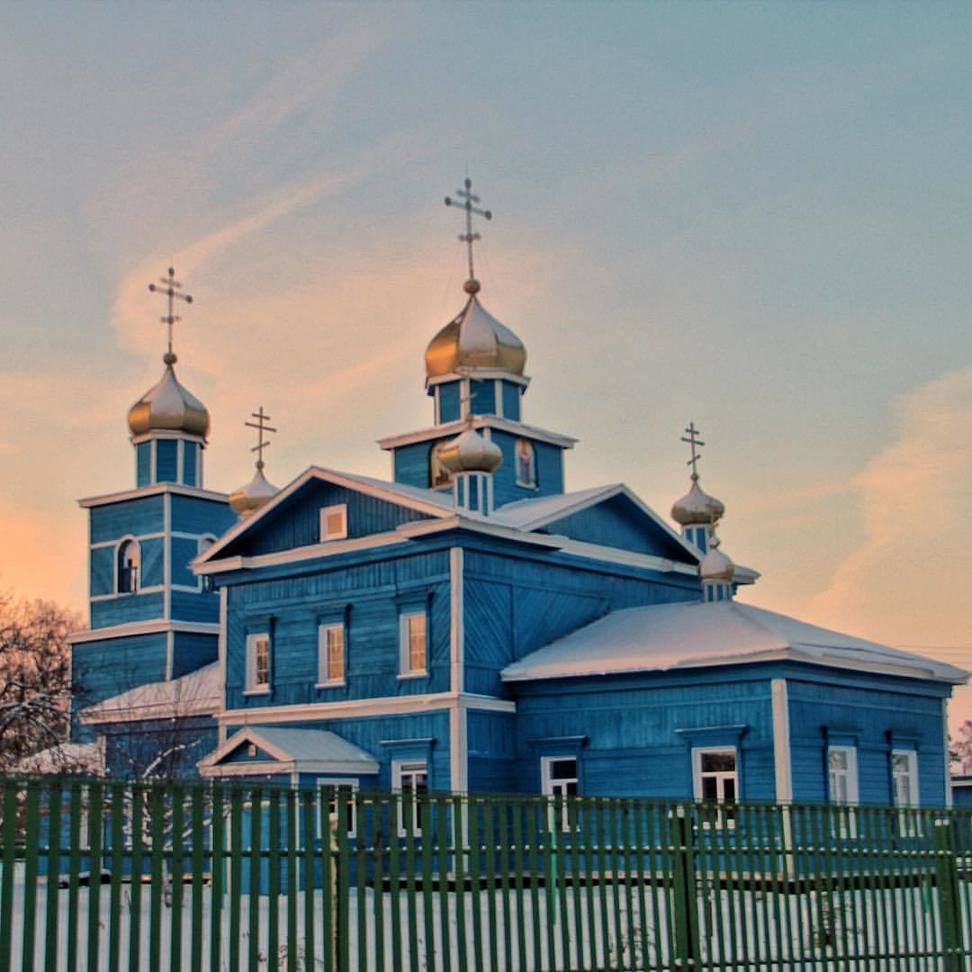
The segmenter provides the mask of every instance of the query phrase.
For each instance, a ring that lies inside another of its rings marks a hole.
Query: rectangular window
[[[856,748],[847,746],[830,746],[828,750],[829,796],[831,802],[838,805],[833,811],[834,819],[832,828],[834,836],[845,837],[856,837],[856,814],[852,806],[859,802]]]
[[[320,508],[320,538],[322,542],[344,539],[348,536],[347,525],[347,504],[341,504]]]
[[[345,631],[343,623],[321,625],[318,630],[319,666],[318,685],[337,685],[344,684],[345,678]]]
[[[427,675],[427,613],[423,610],[403,613],[400,618],[400,677]]]
[[[892,783],[895,806],[903,808],[917,807],[919,803],[917,753],[912,750],[893,750],[891,757]],[[917,836],[919,832],[919,822],[916,814],[905,811],[899,814],[899,831],[902,836]]]
[[[359,787],[358,779],[318,778],[317,783],[318,788],[327,786],[336,788],[335,798],[329,799],[327,805],[327,813],[329,818],[335,817],[337,810],[336,800],[345,800],[347,806],[346,817],[348,824],[347,836],[351,839],[356,838],[356,805],[355,796]],[[319,837],[323,838],[324,834],[329,833],[329,820],[319,820]]]
[[[270,687],[270,639],[268,633],[248,634],[246,643],[247,655],[246,691],[253,693],[268,692]]]
[[[573,757],[541,757],[541,788],[544,795],[556,798],[573,797],[579,793],[579,780],[577,759]],[[570,808],[565,804],[562,809],[561,830],[570,833]]]
[[[428,773],[427,764],[423,761],[392,761],[392,789],[401,794],[398,810],[398,825],[400,837],[409,834],[421,836],[420,809],[416,799],[427,793],[428,787]]]
[[[717,804],[727,804],[736,802],[738,791],[737,751],[735,747],[722,747],[709,749],[693,749],[694,779],[694,791],[696,800]],[[735,824],[735,815],[733,810],[720,807],[702,814],[706,826],[734,828]]]

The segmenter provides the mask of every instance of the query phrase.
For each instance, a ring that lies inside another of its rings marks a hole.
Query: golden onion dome
[[[735,572],[735,566],[729,557],[719,550],[720,541],[718,537],[713,534],[710,540],[710,548],[699,564],[699,576],[702,581],[713,581],[732,582]]]
[[[269,502],[278,493],[278,488],[272,485],[265,477],[263,471],[264,466],[263,462],[258,462],[255,475],[248,483],[231,493],[229,499],[229,504],[241,519],[251,515]]]
[[[485,439],[471,427],[468,427],[454,439],[439,446],[437,452],[439,463],[452,475],[467,472],[491,473],[501,464],[503,456],[500,448],[494,443]]]
[[[693,474],[691,487],[687,494],[680,499],[673,505],[671,513],[673,519],[682,526],[698,525],[714,523],[724,515],[725,507],[722,502],[706,493],[699,487],[697,474]]]
[[[526,360],[526,349],[514,333],[483,308],[476,295],[481,287],[476,279],[466,280],[464,288],[469,295],[466,305],[458,315],[436,334],[426,349],[425,357],[427,378],[431,379],[444,375],[479,370],[500,371],[523,376]]]
[[[203,404],[177,380],[173,366],[177,359],[175,354],[168,352],[163,358],[166,368],[161,380],[132,405],[128,413],[128,424],[132,435],[137,436],[153,431],[176,431],[204,438],[208,435],[210,423],[209,413]]]

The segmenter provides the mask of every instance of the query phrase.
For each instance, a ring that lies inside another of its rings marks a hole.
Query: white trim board
[[[170,631],[182,633],[209,634],[220,635],[221,625],[214,623],[178,621],[155,619],[147,621],[131,622],[114,626],[96,629],[89,629],[71,633],[68,637],[69,643],[74,644],[151,634]]]
[[[140,498],[168,493],[220,502],[228,504],[228,494],[219,493],[197,487],[190,487],[182,484],[165,482],[153,484],[129,490],[80,499],[77,504],[83,508],[90,508]]]
[[[563,448],[570,449],[579,441],[575,438],[495,415],[476,415],[473,420],[473,427],[477,429],[486,428],[495,428],[513,435],[537,440]],[[408,445],[457,434],[465,428],[464,418],[452,422],[412,432],[392,436],[377,440],[378,446],[386,451]]]
[[[270,706],[258,706],[239,709],[226,709],[216,716],[221,721],[242,726],[275,722],[307,721],[311,719],[349,718],[383,715],[409,714],[450,709],[455,706],[481,711],[516,712],[516,703],[508,700],[466,693],[437,693],[391,696],[369,699]]]
[[[775,783],[775,797],[777,802],[790,802],[793,797],[790,732],[788,704],[788,688],[786,679],[774,677],[771,681]]]

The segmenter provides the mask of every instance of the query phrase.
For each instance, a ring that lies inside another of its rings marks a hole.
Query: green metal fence
[[[3,780],[0,807],[0,969],[297,970],[445,970],[748,970],[937,970],[969,972],[972,943],[972,812],[757,804],[707,805],[688,802],[629,799],[370,794],[261,785],[139,784],[47,778]]]

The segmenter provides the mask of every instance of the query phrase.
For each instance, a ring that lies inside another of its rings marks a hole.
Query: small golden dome
[[[680,499],[673,505],[671,513],[673,519],[682,526],[709,524],[713,523],[722,517],[725,512],[725,506],[721,501],[704,492],[698,485],[698,476],[693,473],[691,487],[687,494]]]
[[[523,376],[526,360],[526,351],[523,344],[511,330],[497,320],[483,308],[476,296],[480,283],[472,278],[463,286],[470,297],[462,311],[434,337],[428,346],[425,355],[427,379],[448,374],[478,370],[504,371],[514,375]]]
[[[503,456],[499,447],[494,443],[485,439],[470,426],[454,439],[438,447],[437,455],[439,463],[452,475],[467,472],[491,473],[501,464]]]
[[[278,488],[269,483],[263,472],[264,464],[258,461],[256,472],[250,482],[234,491],[229,498],[229,503],[241,519],[251,515],[269,502],[278,493]]]
[[[176,431],[204,438],[208,435],[210,423],[209,413],[203,404],[177,380],[173,367],[177,357],[170,352],[163,356],[166,368],[161,380],[141,397],[128,411],[128,424],[132,435],[137,436],[153,431]]]
[[[735,567],[730,558],[719,550],[720,541],[718,537],[713,534],[710,540],[710,548],[699,564],[699,576],[702,581],[713,581],[732,582],[735,572]]]

